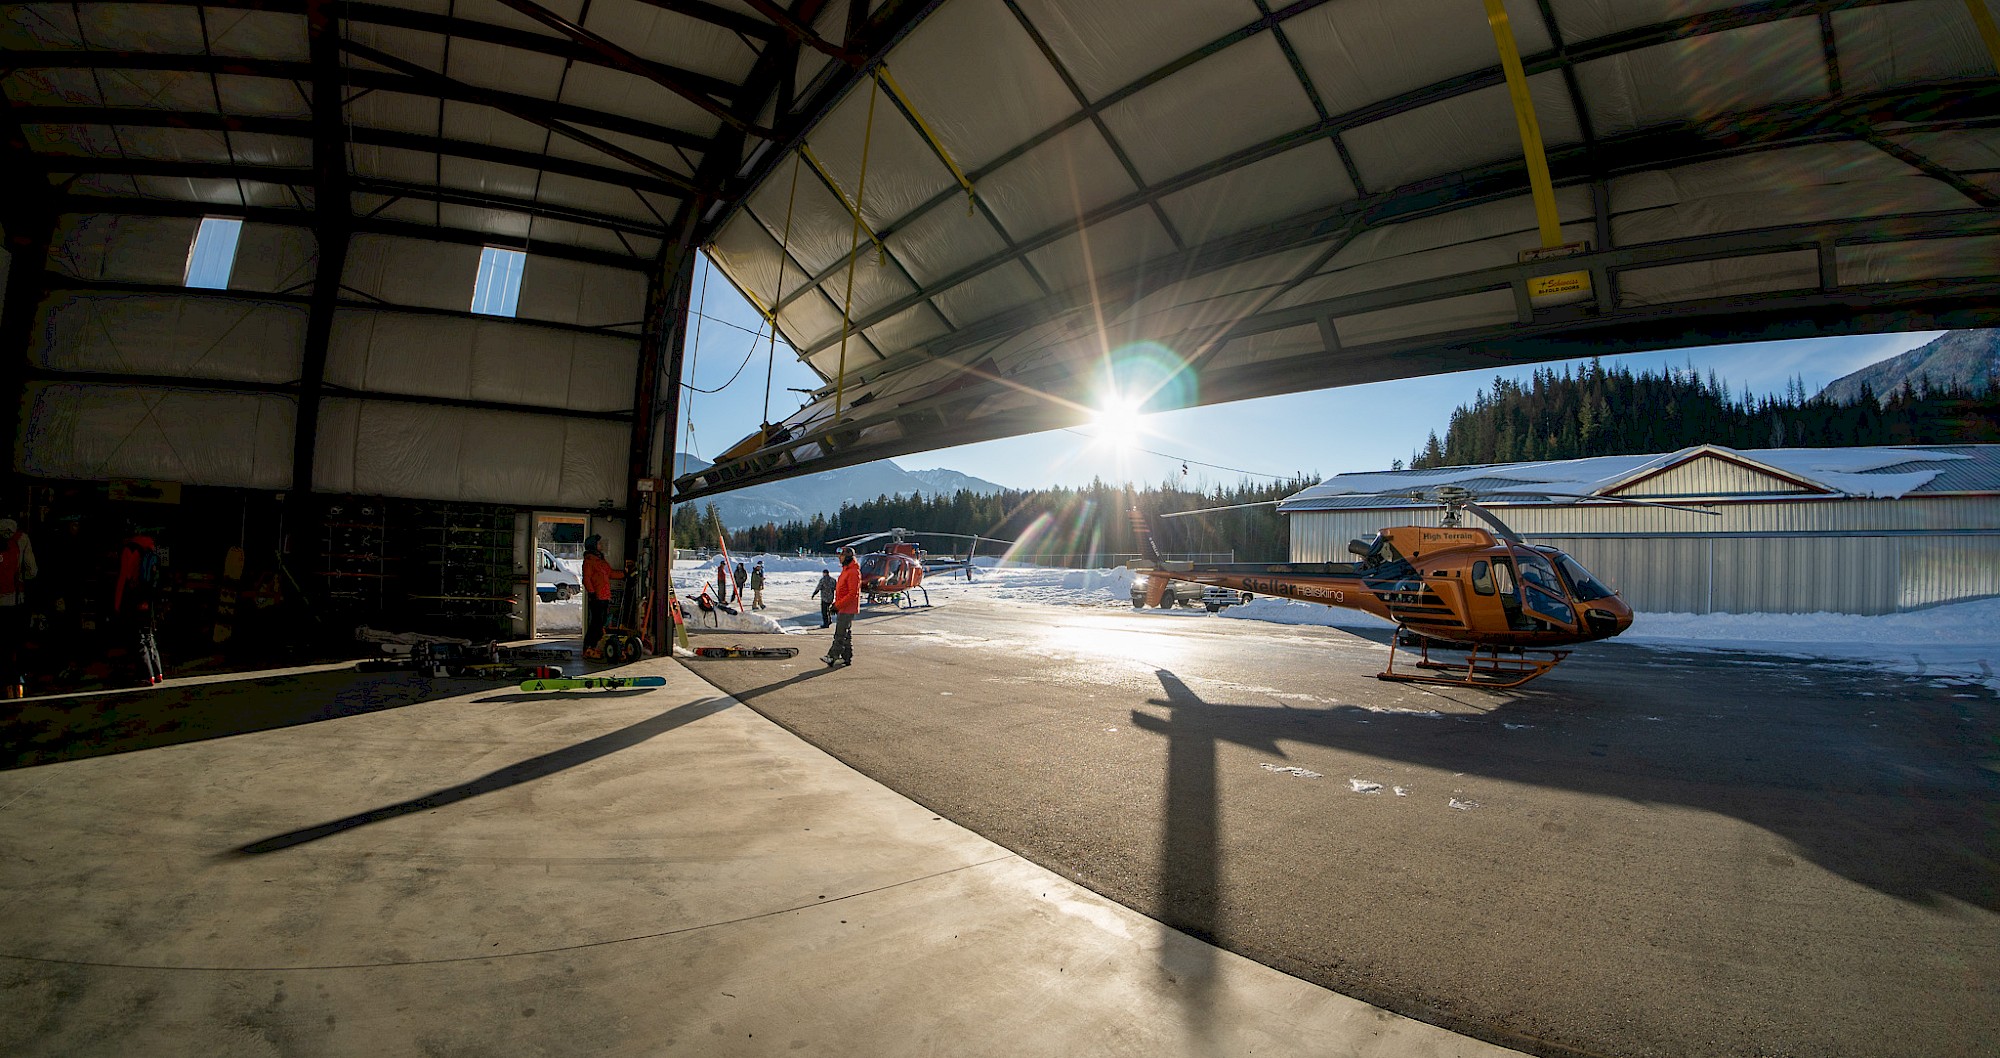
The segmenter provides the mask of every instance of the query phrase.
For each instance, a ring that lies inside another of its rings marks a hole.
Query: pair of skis
[[[638,677],[594,677],[533,679],[522,682],[519,686],[520,691],[545,691],[650,688],[665,687],[667,680],[662,676],[642,676]]]

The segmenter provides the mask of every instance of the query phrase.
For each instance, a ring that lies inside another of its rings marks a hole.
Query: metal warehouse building
[[[1669,454],[1339,475],[1283,500],[1278,509],[1289,516],[1293,561],[1345,561],[1348,542],[1395,524],[1439,524],[1439,507],[1382,495],[1454,484],[1493,499],[1481,501],[1524,537],[1568,551],[1642,612],[1833,612],[1881,614],[2000,594],[2000,445],[1737,450],[1706,444]],[[1499,496],[1511,490],[1699,505],[1715,514],[1562,497]]]

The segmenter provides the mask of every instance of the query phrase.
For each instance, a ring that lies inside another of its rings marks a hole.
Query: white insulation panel
[[[289,396],[64,383],[30,385],[27,397],[29,429],[16,460],[17,470],[34,476],[88,480],[128,476],[186,484],[280,490],[290,486],[296,404]]]
[[[61,290],[44,301],[31,355],[35,364],[53,370],[288,383],[299,376],[307,311],[301,304],[258,302],[222,295],[176,294],[130,294]]]
[[[326,367],[327,384],[358,391],[485,401],[580,411],[621,411],[630,409],[638,354],[637,338],[528,325],[500,319],[346,309],[336,312]]]
[[[537,506],[596,507],[605,502],[623,504],[630,430],[624,423],[391,402],[335,399],[323,405],[316,450],[315,481],[318,491]]]

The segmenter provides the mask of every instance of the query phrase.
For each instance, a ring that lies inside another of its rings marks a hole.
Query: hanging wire
[[[1302,476],[1298,474],[1278,475],[1224,466],[1205,462],[1186,457],[1129,446],[1122,446],[1132,451],[1176,461],[1182,464],[1184,474],[1186,466],[1193,465],[1256,477],[1282,481]],[[1101,435],[1095,435],[1073,429],[1066,429],[1065,432],[1092,439],[1101,439]]]
[[[691,382],[687,383],[685,388],[704,394],[715,394],[727,389],[741,374],[754,354],[757,342],[753,340],[742,361],[731,375],[729,379],[718,387],[711,389],[704,389],[696,386]],[[763,339],[763,333],[757,332],[756,339]],[[766,397],[768,409],[768,391]]]
[[[705,267],[702,271],[696,310],[693,314],[697,319],[692,347],[690,351],[687,375],[691,381],[698,366],[702,321],[708,319],[705,310],[705,299],[709,270]],[[682,402],[685,419],[685,450],[687,454],[699,457],[694,445],[693,404],[692,399]]]

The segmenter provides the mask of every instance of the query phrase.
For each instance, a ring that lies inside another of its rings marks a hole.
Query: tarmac
[[[501,686],[430,700],[327,707],[277,720],[296,680],[342,687],[380,677],[319,671],[163,686],[155,708],[144,694],[27,701],[14,719],[52,729],[85,710],[115,722],[126,747],[0,772],[0,1055],[625,1055],[1088,1056],[1331,1055],[1400,1058],[1518,1054],[1344,997],[1187,937],[1048,871],[868,779],[720,692],[672,659],[659,658],[614,673],[666,677],[658,690],[527,693]]]

